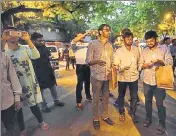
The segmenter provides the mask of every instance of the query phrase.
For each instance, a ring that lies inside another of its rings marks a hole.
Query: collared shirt
[[[87,64],[94,60],[103,60],[107,63],[106,64],[105,66],[101,66],[97,64],[90,67],[91,71],[91,76],[92,76],[96,79],[102,81],[106,81],[108,80],[107,77],[110,73],[111,69],[111,68],[113,61],[113,49],[112,45],[108,42],[104,44],[99,40],[95,40],[90,43],[89,44],[86,57],[86,62]]]
[[[76,60],[76,64],[84,64],[82,65],[86,64],[86,56],[88,45],[90,43],[80,43],[74,44],[72,41],[71,45],[72,43],[72,48],[75,55]]]
[[[143,64],[146,63],[151,63],[153,61],[158,60],[156,59],[162,60],[165,64],[166,65],[171,65],[173,64],[173,60],[170,52],[168,51],[170,50],[164,49],[167,47],[163,46],[156,46],[158,47],[154,50],[153,51],[148,48],[148,47],[146,48],[142,51],[139,63],[139,70],[141,70]],[[156,85],[156,74],[155,70],[157,66],[158,65],[154,65],[150,68],[146,69],[144,69],[143,80],[146,84],[152,85]]]
[[[1,66],[1,90],[0,88],[1,94],[1,110],[5,110],[7,109],[14,104],[14,102],[20,101],[20,96],[22,93],[22,88],[19,81],[15,70],[10,58],[2,52],[0,52],[1,62],[0,60]]]
[[[124,68],[125,67],[130,67],[129,70],[123,70],[119,72],[118,76],[118,80],[122,82],[132,82],[136,81],[139,77],[138,66],[139,56],[140,56],[138,48],[135,46],[131,46],[131,50],[129,50],[124,46],[121,47],[121,48],[117,50],[114,56],[115,57],[114,60],[114,64],[118,66],[119,70]]]

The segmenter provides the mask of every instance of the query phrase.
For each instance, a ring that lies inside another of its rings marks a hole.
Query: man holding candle
[[[146,118],[143,125],[145,126],[143,127],[148,127],[152,122],[152,100],[154,95],[156,100],[156,105],[158,109],[158,112],[159,124],[157,128],[156,133],[159,135],[161,135],[165,133],[165,128],[166,110],[164,106],[163,107],[163,102],[166,96],[166,94],[165,89],[159,88],[157,87],[156,80],[156,73],[155,71],[156,67],[164,65],[172,65],[173,63],[173,61],[170,53],[169,50],[163,50],[164,47],[160,46],[157,46],[157,38],[158,36],[156,32],[151,30],[145,33],[145,38],[147,46],[142,52],[140,58],[139,66],[139,70],[144,70],[143,81],[144,81],[143,85],[144,89],[145,102],[146,114]]]
[[[95,40],[90,43],[88,47],[86,61],[89,66],[90,66],[91,72],[91,76],[90,78],[92,86],[93,98],[93,125],[95,129],[100,129],[100,124],[98,110],[98,106],[100,99],[100,93],[102,90],[102,110],[103,108],[102,118],[104,121],[110,125],[114,125],[114,122],[109,118],[108,113],[109,92],[109,82],[112,64],[113,62],[113,50],[112,46],[109,42],[109,39],[111,31],[110,26],[106,24],[101,24],[98,30],[99,36],[100,36],[98,40]]]
[[[114,63],[117,67],[119,71],[118,79],[119,79],[118,83],[118,87],[119,95],[117,99],[118,99],[119,109],[120,117],[119,115],[119,120],[123,122],[124,120],[125,122],[125,116],[124,99],[127,87],[128,85],[129,87],[131,100],[130,101],[130,114],[132,118],[133,121],[136,122],[135,118],[136,106],[137,100],[138,84],[138,80],[139,76],[138,67],[139,56],[140,56],[138,48],[136,46],[132,46],[133,42],[133,33],[129,31],[125,31],[122,36],[124,41],[124,46],[117,50],[115,54]]]

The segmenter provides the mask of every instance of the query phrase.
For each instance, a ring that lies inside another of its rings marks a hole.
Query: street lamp
[[[176,15],[173,11],[173,13],[167,13],[165,16],[165,17],[167,20],[172,17],[173,17],[174,21],[175,34],[176,36]]]

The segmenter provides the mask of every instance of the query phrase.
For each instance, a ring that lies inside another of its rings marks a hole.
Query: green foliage
[[[61,25],[67,29],[69,28],[69,30],[72,34],[79,30],[79,31],[83,31],[85,29],[96,29],[100,24],[105,23],[109,24],[112,28],[113,34],[119,34],[122,29],[126,27],[130,28],[137,37],[142,37],[146,31],[151,29],[156,30],[159,34],[168,33],[172,35],[174,30],[174,21],[173,16],[168,20],[165,19],[165,15],[168,13],[172,14],[176,14],[176,2],[172,1],[146,1],[140,0],[136,1],[127,2],[121,1],[56,1],[16,1],[2,2],[2,9],[3,11],[20,5],[24,5],[31,8],[43,8],[43,14],[31,13],[19,13],[15,15],[25,21],[33,20],[41,22],[44,21],[53,22],[57,23]]]

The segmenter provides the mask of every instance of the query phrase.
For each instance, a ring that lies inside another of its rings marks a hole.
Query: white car
[[[55,69],[59,69],[59,53],[57,47],[58,46],[55,46],[51,45],[53,46],[50,45],[48,46],[46,46],[49,50],[51,54],[52,60],[53,64],[54,62],[54,67]]]

